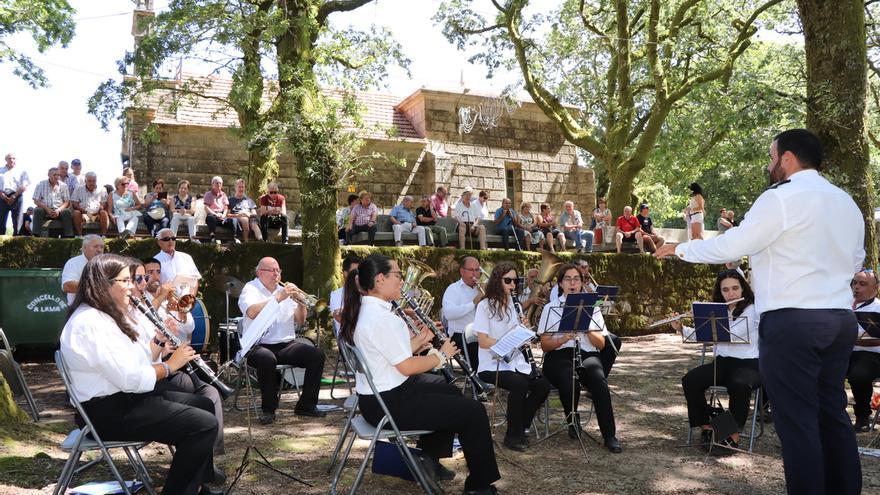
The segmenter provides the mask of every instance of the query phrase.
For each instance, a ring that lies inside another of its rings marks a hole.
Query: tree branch
[[[325,25],[326,20],[329,15],[335,12],[345,12],[354,10],[374,0],[328,0],[320,6],[316,19],[321,26]]]

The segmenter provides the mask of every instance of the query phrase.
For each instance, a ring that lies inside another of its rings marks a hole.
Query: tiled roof
[[[158,124],[226,128],[240,125],[235,111],[223,101],[229,93],[232,83],[231,79],[218,77],[207,77],[184,74],[183,81],[191,81],[200,86],[202,97],[181,96],[179,102],[173,107],[169,108],[167,104],[157,105],[158,97],[153,99],[151,106],[158,106],[154,123]],[[410,140],[424,141],[424,137],[419,134],[405,114],[395,110],[395,106],[403,100],[401,96],[368,92],[358,92],[357,97],[361,106],[365,129],[361,131],[361,137],[373,139]],[[328,91],[324,93],[331,97],[339,97],[340,91]],[[263,98],[265,105],[269,106],[270,96],[268,92]]]

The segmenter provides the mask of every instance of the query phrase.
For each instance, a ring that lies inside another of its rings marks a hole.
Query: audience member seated
[[[172,198],[171,205],[173,208],[172,217],[170,223],[170,228],[174,236],[176,237],[181,220],[186,220],[189,239],[192,242],[199,242],[195,239],[196,233],[196,223],[194,203],[194,199],[189,193],[190,182],[186,180],[182,180],[178,182],[178,194]]]
[[[565,251],[565,238],[563,233],[558,229],[558,225],[549,204],[543,202],[540,206],[540,213],[537,220],[538,226],[541,230],[546,240],[546,247],[551,253],[555,252],[554,244],[558,241],[560,251]]]
[[[626,242],[629,243],[635,242],[638,246],[640,252],[644,253],[643,237],[638,219],[632,215],[632,207],[626,205],[622,216],[618,217],[616,224],[617,228],[616,237],[616,245],[617,253],[621,253],[622,243]]]
[[[455,206],[453,216],[457,222],[458,236],[458,247],[463,250],[466,246],[465,241],[466,234],[470,234],[472,239],[474,235],[478,236],[480,249],[487,250],[486,231],[485,226],[481,225],[482,215],[480,204],[476,201],[472,201],[472,188],[469,186],[465,188],[459,201]]]
[[[865,330],[860,324],[858,334],[859,340],[851,355],[847,378],[850,384],[854,401],[853,409],[856,417],[854,428],[856,432],[868,432],[872,413],[871,404],[873,392],[873,381],[880,377],[880,346],[862,338],[871,336],[865,334]],[[877,298],[878,292],[878,279],[874,271],[864,270],[854,275],[851,286],[854,298],[853,307],[856,312],[880,312],[880,302]]]
[[[477,200],[480,206],[481,211],[483,219],[489,219],[490,217],[488,208],[489,192],[486,190],[481,190],[478,194]]]
[[[106,236],[109,228],[109,216],[105,208],[108,196],[106,190],[102,187],[97,186],[96,174],[92,172],[85,173],[85,180],[84,184],[79,186],[75,189],[71,198],[71,202],[73,213],[72,218],[77,235],[82,236],[84,223],[89,222],[98,222],[100,226],[100,231],[102,236]]]
[[[512,208],[511,201],[509,198],[503,198],[501,207],[496,210],[494,214],[494,222],[496,226],[496,231],[501,235],[503,249],[507,251],[509,244],[509,237],[513,234],[515,249],[519,251],[524,245],[527,249],[531,241],[531,237],[523,230],[520,227],[518,215]]]
[[[347,205],[336,210],[336,221],[338,233],[338,238],[344,245],[346,238],[346,230],[348,223],[351,210],[358,201],[358,195],[354,194],[349,194],[347,201]]]
[[[351,245],[353,236],[358,233],[363,232],[368,232],[368,245],[374,245],[375,235],[377,231],[377,220],[378,208],[371,200],[371,194],[364,190],[359,193],[358,197],[359,201],[352,207],[348,224],[346,228],[346,244]]]
[[[559,221],[562,227],[565,238],[573,241],[577,252],[592,252],[592,248],[594,235],[592,231],[588,230],[584,230],[584,226],[580,210],[575,210],[573,201],[566,201],[564,204],[564,210]],[[563,243],[563,250],[565,246]]]
[[[68,188],[68,195],[72,195],[73,190],[70,186],[69,179],[70,179],[69,170],[69,163],[63,160],[58,162],[57,166],[60,174],[59,181]]]
[[[413,198],[408,195],[403,198],[401,203],[392,208],[390,215],[390,220],[392,224],[392,229],[394,237],[395,245],[399,247],[402,245],[402,232],[416,233],[418,239],[419,246],[425,246],[426,242],[425,227],[417,225],[416,218],[412,211]]]
[[[124,176],[120,176],[114,180],[115,189],[112,194],[108,196],[108,203],[107,208],[110,213],[111,219],[116,222],[118,232],[122,239],[135,235],[141,214],[139,210],[141,203],[139,198],[135,192],[129,189],[129,179]]]
[[[607,208],[607,203],[605,197],[600,197],[597,201],[597,208],[593,209],[591,227],[594,232],[594,242],[597,244],[604,244],[606,239],[610,240],[612,231],[611,227],[612,217],[611,209]]]
[[[436,221],[438,216],[434,210],[429,197],[424,195],[420,200],[420,205],[416,210],[416,219],[417,225],[425,227],[426,241],[431,245],[437,247],[446,247],[448,241],[446,227],[436,225]]]
[[[285,196],[279,193],[279,185],[275,182],[270,182],[267,186],[267,193],[259,198],[260,227],[263,239],[268,241],[268,228],[281,228],[282,243],[287,244],[289,240],[288,235],[288,221]]]
[[[32,229],[33,222],[32,220],[34,211],[34,207],[28,207],[26,211],[23,213],[22,218],[21,225],[17,234],[15,235],[28,236],[34,236]]]
[[[153,181],[152,185],[153,191],[144,196],[144,221],[150,237],[154,237],[159,230],[169,227],[170,223],[169,207],[170,203],[165,187],[164,180],[160,178]]]
[[[222,191],[223,179],[216,175],[212,180],[212,187],[204,196],[204,204],[206,216],[206,223],[208,228],[209,236],[211,242],[216,242],[215,233],[218,226],[224,227],[232,232],[234,238],[238,232],[239,228],[237,219],[229,215],[229,201],[227,195]],[[236,238],[234,242],[239,242]]]
[[[239,178],[235,182],[235,193],[229,200],[230,217],[235,218],[239,224],[243,242],[248,242],[252,230],[257,241],[263,240],[259,224],[259,219],[256,210],[256,204],[245,194],[246,185],[245,181]]]
[[[525,245],[525,249],[529,249],[533,246],[538,246],[539,249],[543,249],[545,240],[543,232],[538,228],[536,216],[531,213],[531,203],[525,201],[521,206],[521,211],[519,217],[519,221],[520,225],[530,240],[530,245]]]
[[[47,220],[57,219],[61,221],[63,229],[63,237],[71,238],[74,234],[72,215],[70,204],[69,190],[66,184],[60,181],[60,174],[57,167],[53,167],[48,170],[48,179],[42,181],[37,184],[32,197],[36,207],[33,220],[36,235],[41,235],[43,223]]]
[[[727,210],[727,220],[731,223],[732,227],[736,227],[739,226],[739,222],[735,219],[735,214],[734,210]]]
[[[639,214],[636,218],[640,224],[642,239],[646,251],[653,252],[665,243],[665,239],[661,236],[653,232],[653,222],[649,215],[649,207],[645,202],[639,206]]]
[[[135,173],[132,167],[127,167],[123,169],[122,177],[123,175],[128,181],[127,189],[137,195],[139,194],[139,186],[135,179]]]
[[[444,218],[448,216],[448,205],[446,198],[448,194],[446,188],[440,185],[430,199],[431,205],[437,217]]]

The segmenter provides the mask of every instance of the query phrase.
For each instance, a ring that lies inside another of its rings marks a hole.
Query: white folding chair
[[[356,371],[364,376],[376,400],[384,413],[383,417],[376,426],[370,425],[362,415],[354,416],[351,423],[352,434],[334,475],[330,489],[330,494],[336,494],[339,481],[348,459],[355,439],[369,440],[370,444],[365,454],[355,479],[348,493],[355,494],[363,478],[364,473],[379,440],[389,440],[397,447],[404,462],[422,489],[429,495],[442,491],[426,475],[406,444],[406,439],[434,433],[429,430],[415,430],[401,431],[394,420],[381,396],[376,388],[369,370],[364,366],[362,357],[355,347],[343,342],[341,346],[344,350],[346,360]]]
[[[112,441],[106,442],[101,440],[84,409],[72,392],[71,381],[67,369],[60,351],[55,351],[55,363],[71,402],[85,424],[84,428],[73,430],[61,444],[62,451],[69,452],[69,457],[62,470],[59,480],[54,489],[53,495],[65,493],[75,475],[97,463],[103,459],[126,495],[132,494],[109,453],[110,449],[122,449],[126,455],[136,475],[144,484],[145,488],[150,495],[156,495],[147,470],[138,450],[150,442],[126,441]],[[96,450],[100,452],[100,457],[79,467],[77,465],[83,453]]]

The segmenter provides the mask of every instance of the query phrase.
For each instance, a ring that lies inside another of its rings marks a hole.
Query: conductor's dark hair
[[[343,272],[347,273],[353,264],[360,264],[363,259],[358,256],[354,255],[350,255],[345,257],[342,264]]]
[[[782,132],[775,136],[774,140],[777,147],[777,154],[780,158],[785,152],[791,152],[800,162],[804,168],[810,168],[818,170],[822,170],[823,158],[823,147],[821,141],[815,134],[808,130],[804,129],[791,129]]]
[[[69,308],[67,317],[68,321],[78,307],[84,304],[96,309],[110,316],[122,332],[134,343],[137,339],[138,335],[122,308],[118,307],[112,299],[108,296],[116,278],[130,276],[130,268],[136,260],[115,254],[101,254],[88,261],[83,270],[74,300]]]
[[[379,273],[387,275],[391,270],[391,258],[380,254],[372,254],[359,263],[357,269],[352,271],[347,275],[344,286],[340,333],[339,337],[349,344],[354,345],[353,339],[361,305],[362,295],[375,288],[375,278]]]
[[[733,312],[733,316],[737,317],[741,315],[745,308],[754,303],[755,296],[749,284],[740,272],[736,269],[731,269],[720,272],[717,276],[713,291],[713,302],[717,302],[722,303],[726,302],[721,291],[721,285],[722,281],[732,278],[738,280],[742,289],[742,296],[743,300],[736,303]]]

